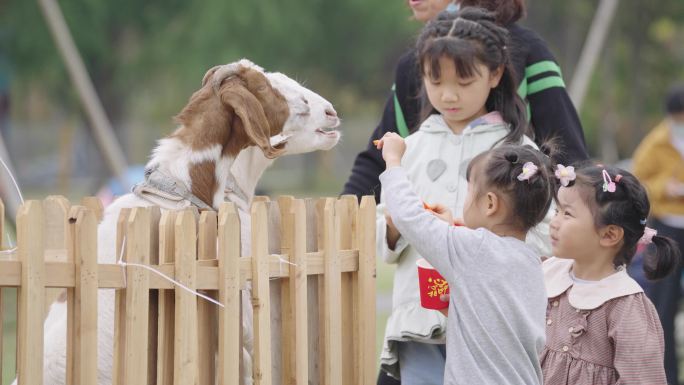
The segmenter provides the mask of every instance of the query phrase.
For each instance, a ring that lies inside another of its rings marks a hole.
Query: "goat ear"
[[[223,88],[221,99],[224,104],[233,108],[236,115],[240,120],[245,133],[250,140],[256,145],[260,147],[267,158],[272,159],[280,155],[283,150],[274,148],[270,142],[271,125],[266,116],[263,107],[256,97],[247,89],[239,83],[235,83]]]

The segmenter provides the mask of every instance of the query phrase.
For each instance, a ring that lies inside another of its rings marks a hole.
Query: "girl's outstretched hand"
[[[377,148],[382,150],[382,156],[386,163],[386,167],[388,168],[401,165],[400,164],[404,153],[406,149],[406,145],[404,139],[396,133],[388,132],[376,143]]]
[[[454,222],[453,217],[451,210],[447,207],[443,205],[439,204],[435,204],[429,207],[429,208],[432,213],[437,217],[448,223],[452,224]]]

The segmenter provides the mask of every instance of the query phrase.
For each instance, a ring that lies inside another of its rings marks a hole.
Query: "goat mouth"
[[[330,137],[334,137],[338,136],[339,132],[332,127],[327,127],[325,128],[320,128],[316,130],[317,133]]]

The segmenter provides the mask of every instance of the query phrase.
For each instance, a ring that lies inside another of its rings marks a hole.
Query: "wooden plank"
[[[46,287],[75,287],[75,275],[73,265],[63,263],[45,262],[46,277],[44,282]],[[124,288],[124,279],[121,266],[117,264],[98,264],[98,288],[120,289]],[[203,263],[208,261],[197,261],[197,289],[206,290],[218,290],[218,266],[204,266]],[[20,285],[21,269],[21,263],[17,261],[0,261],[0,287],[15,287]],[[341,273],[358,271],[358,250],[342,250],[338,252]],[[322,275],[324,271],[324,263],[323,252],[306,253],[307,267],[307,274],[311,276]],[[285,278],[289,276],[289,271],[280,260],[281,255],[268,255],[268,269],[270,278]],[[150,289],[173,289],[174,287],[172,283],[154,273],[145,271],[148,276]],[[241,287],[246,289],[246,282],[252,278],[251,266],[252,262],[250,258],[244,258],[240,260]],[[175,276],[173,265],[163,264],[154,268],[172,278]],[[287,259],[289,255],[282,255]],[[211,261],[213,265],[216,261]]]
[[[45,240],[45,250],[62,249],[67,249],[67,236],[68,220],[67,216],[71,206],[69,202],[65,197],[53,195],[47,197],[43,202],[43,206],[45,218],[44,226]]]
[[[324,348],[325,354],[324,369],[324,385],[342,385],[342,341],[341,310],[341,281],[340,266],[338,257],[339,243],[339,218],[335,212],[335,201],[329,197],[325,202],[323,213],[322,239],[325,263],[324,267],[323,284],[324,334]]]
[[[266,202],[267,209],[269,277],[270,282],[269,288],[270,325],[271,361],[271,379],[273,383],[277,384],[281,383],[283,373],[282,354],[282,342],[283,337],[282,328],[283,323],[282,304],[282,285],[284,280],[279,279],[282,277],[286,277],[289,271],[289,266],[287,262],[287,256],[281,257],[282,252],[281,213],[278,200]],[[271,275],[271,264],[272,256],[276,256],[278,265],[277,276]]]
[[[52,195],[43,200],[43,206],[45,218],[44,226],[45,246],[45,260],[60,262],[73,262],[73,255],[69,255],[66,251],[69,237],[68,233],[69,229],[68,220],[71,204],[64,196]],[[65,289],[59,288],[47,288],[46,293],[44,317],[47,317],[51,304],[64,294]],[[67,312],[69,321],[73,320],[73,290],[68,290],[67,299],[68,308]],[[67,323],[72,326],[72,321]],[[69,362],[66,367],[70,367]]]
[[[24,384],[39,385],[43,383],[43,322],[45,289],[43,284],[45,275],[43,260],[44,256],[43,211],[42,202],[33,200],[23,203],[17,214],[17,240],[19,259],[22,263],[21,280],[21,287],[19,291],[19,300],[17,325],[18,329],[18,382]]]
[[[215,355],[218,349],[218,337],[217,328],[218,306],[204,299],[198,299],[197,307],[198,343],[198,372],[200,385],[214,385],[216,374],[216,366]],[[198,246],[198,254],[197,259],[201,261],[215,261],[217,254],[217,216],[215,211],[203,211],[200,215],[199,223]],[[218,292],[214,290],[202,290],[202,294],[206,295],[214,299],[218,299]]]
[[[148,358],[147,385],[155,385],[157,377],[158,347],[159,301],[159,290],[149,290],[148,342]],[[161,215],[160,207],[154,206],[149,208],[150,212],[150,260],[149,264],[158,270],[159,260],[159,231]],[[157,274],[153,276],[159,277]],[[151,274],[148,279],[152,276]]]
[[[75,369],[74,374],[74,384],[79,385],[97,384],[98,369],[98,327],[97,323],[98,311],[97,226],[97,219],[94,212],[81,206],[75,218],[71,217],[75,223],[70,224],[71,229],[68,233],[72,234],[75,266],[75,273],[77,278],[74,293],[74,341],[73,339]]]
[[[347,384],[355,383],[357,376],[358,368],[355,364],[354,356],[355,346],[357,342],[354,338],[354,308],[353,304],[354,294],[354,280],[353,273],[343,273],[341,276],[341,289],[340,294],[342,323],[341,338],[346,343],[342,344],[342,383]],[[353,248],[354,238],[354,228],[358,206],[357,197],[348,195],[336,201],[335,206],[335,212],[339,219],[339,225],[338,229],[339,239],[339,248],[342,250],[349,250]]]
[[[140,343],[148,340],[149,281],[147,272],[139,266],[126,265],[126,274],[127,286],[125,290],[125,299],[126,305],[124,342],[126,346],[123,365],[124,369],[123,380],[126,385],[143,385],[147,384],[148,348],[147,343]],[[150,255],[150,235],[151,217],[149,208],[138,208],[133,209],[126,225],[127,229],[125,262],[145,265],[149,265]]]
[[[252,256],[252,275],[253,279],[252,300],[254,311],[254,346],[253,363],[254,385],[270,385],[272,381],[271,370],[271,361],[270,300],[268,254],[268,237],[267,210],[264,202],[253,203],[251,210],[252,228],[251,240]]]
[[[294,286],[295,280],[291,278],[282,280],[280,285],[281,295],[281,347],[280,351],[281,367],[281,384],[285,385],[296,384],[296,379],[294,378],[295,354],[295,342],[294,319],[295,315],[293,305],[294,302],[291,296],[294,292]],[[281,216],[281,254],[285,254],[289,255],[289,262],[294,263],[291,253],[292,249],[294,229],[294,218],[292,205],[294,198],[290,196],[279,196],[278,200]],[[275,324],[273,329],[276,329]]]
[[[113,369],[112,376],[114,385],[123,385],[124,358],[126,347],[124,338],[126,324],[125,320],[126,310],[125,292],[123,282],[121,282],[120,290],[115,290],[115,311]],[[117,260],[126,253],[127,244],[124,242],[127,232],[127,223],[131,212],[131,208],[122,208],[117,219],[116,248],[117,252],[116,258]],[[122,271],[125,275],[125,270],[117,266],[117,275],[122,276]],[[99,274],[102,275],[102,270]]]
[[[307,299],[308,307],[307,311],[308,317],[309,352],[308,358],[309,366],[309,381],[311,385],[318,385],[322,383],[322,363],[323,357],[322,340],[320,331],[323,330],[320,322],[322,309],[320,309],[319,290],[319,276],[307,277]],[[320,253],[321,268],[323,263],[322,252],[319,252],[318,233],[318,229],[320,221],[316,206],[317,200],[311,199],[305,199],[304,202],[306,210],[306,245],[307,255]],[[312,266],[311,261],[307,256],[307,272],[310,276]]]
[[[99,224],[102,220],[104,211],[104,207],[100,198],[92,196],[86,196],[81,199],[80,204],[81,205],[91,210],[95,216],[96,222]]]
[[[359,252],[359,266],[357,276],[357,287],[358,295],[357,308],[355,314],[355,321],[357,333],[355,337],[358,342],[356,357],[359,364],[358,380],[354,382],[363,385],[374,385],[377,373],[375,362],[377,358],[375,349],[376,313],[376,243],[375,230],[376,206],[374,197],[365,195],[362,199],[357,218],[357,237]]]
[[[159,290],[158,319],[157,338],[157,351],[159,352],[157,360],[157,385],[173,385],[174,340],[175,320],[175,295],[174,290]],[[170,211],[165,211],[161,216],[159,227],[159,264],[173,264],[175,260],[174,251],[174,242],[175,238],[174,227],[176,216],[176,212]],[[174,288],[169,285],[169,289]]]
[[[174,385],[195,384],[198,378],[197,367],[198,348],[197,343],[197,296],[177,286],[175,290],[175,327],[174,372]],[[197,226],[195,216],[191,210],[185,210],[178,213],[175,223],[175,256],[176,280],[190,289],[196,289],[196,268]]]
[[[292,205],[293,217],[293,237],[290,260],[296,265],[290,267],[290,281],[294,282],[294,289],[290,293],[294,316],[294,338],[295,342],[294,363],[294,380],[293,385],[298,384],[308,384],[309,380],[309,373],[308,350],[309,345],[308,338],[308,295],[307,272],[306,249],[306,209],[303,200],[295,200]]]
[[[218,252],[220,281],[219,296],[220,302],[225,306],[219,313],[219,323],[218,385],[240,385],[240,361],[235,357],[240,357],[241,350],[240,338],[241,334],[240,313],[241,309],[240,302],[240,257],[241,253],[240,246],[240,224],[236,206],[232,203],[223,203],[219,209]]]
[[[66,290],[65,295],[67,310],[66,365],[66,383],[71,384],[79,383],[76,365],[77,357],[78,344],[76,336],[76,303],[75,290],[77,278],[74,273],[74,286],[67,289],[57,289],[57,294],[62,290]],[[62,235],[69,238],[59,247],[66,247],[65,254],[65,259],[58,262],[68,266],[70,269],[73,268],[75,273],[75,249],[76,242],[74,238],[74,224],[77,219],[78,213],[83,210],[83,206],[74,206],[68,209],[69,213],[63,220],[67,224]],[[62,220],[60,210],[51,212],[50,216],[57,217],[58,222]],[[47,199],[42,203],[45,210],[49,212],[50,203]],[[56,295],[48,291],[56,289],[46,289],[46,301],[51,300],[50,295]],[[46,222],[55,222],[55,217],[51,220],[46,218]],[[46,305],[46,317],[50,306]],[[46,230],[51,226],[46,225]]]

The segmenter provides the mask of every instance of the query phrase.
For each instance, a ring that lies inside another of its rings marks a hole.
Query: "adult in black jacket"
[[[576,111],[566,91],[559,67],[543,39],[533,31],[515,23],[525,14],[524,0],[460,0],[460,6],[477,6],[485,8],[497,14],[498,22],[509,29],[511,56],[514,68],[519,79],[519,92],[528,105],[528,116],[532,125],[537,143],[553,137],[558,139],[562,152],[556,161],[566,165],[578,161],[588,159],[583,130]],[[381,121],[371,135],[366,149],[357,155],[351,174],[344,187],[343,194],[353,194],[359,197],[374,194],[377,203],[380,198],[379,176],[384,170],[384,163],[380,153],[371,142],[379,139],[387,132],[397,132],[404,137],[418,129],[421,122],[420,113],[423,101],[420,95],[422,86],[415,57],[415,52],[413,47],[401,56],[395,71],[395,81],[392,93],[386,102]],[[430,19],[423,20],[416,16],[420,21],[426,22]]]

